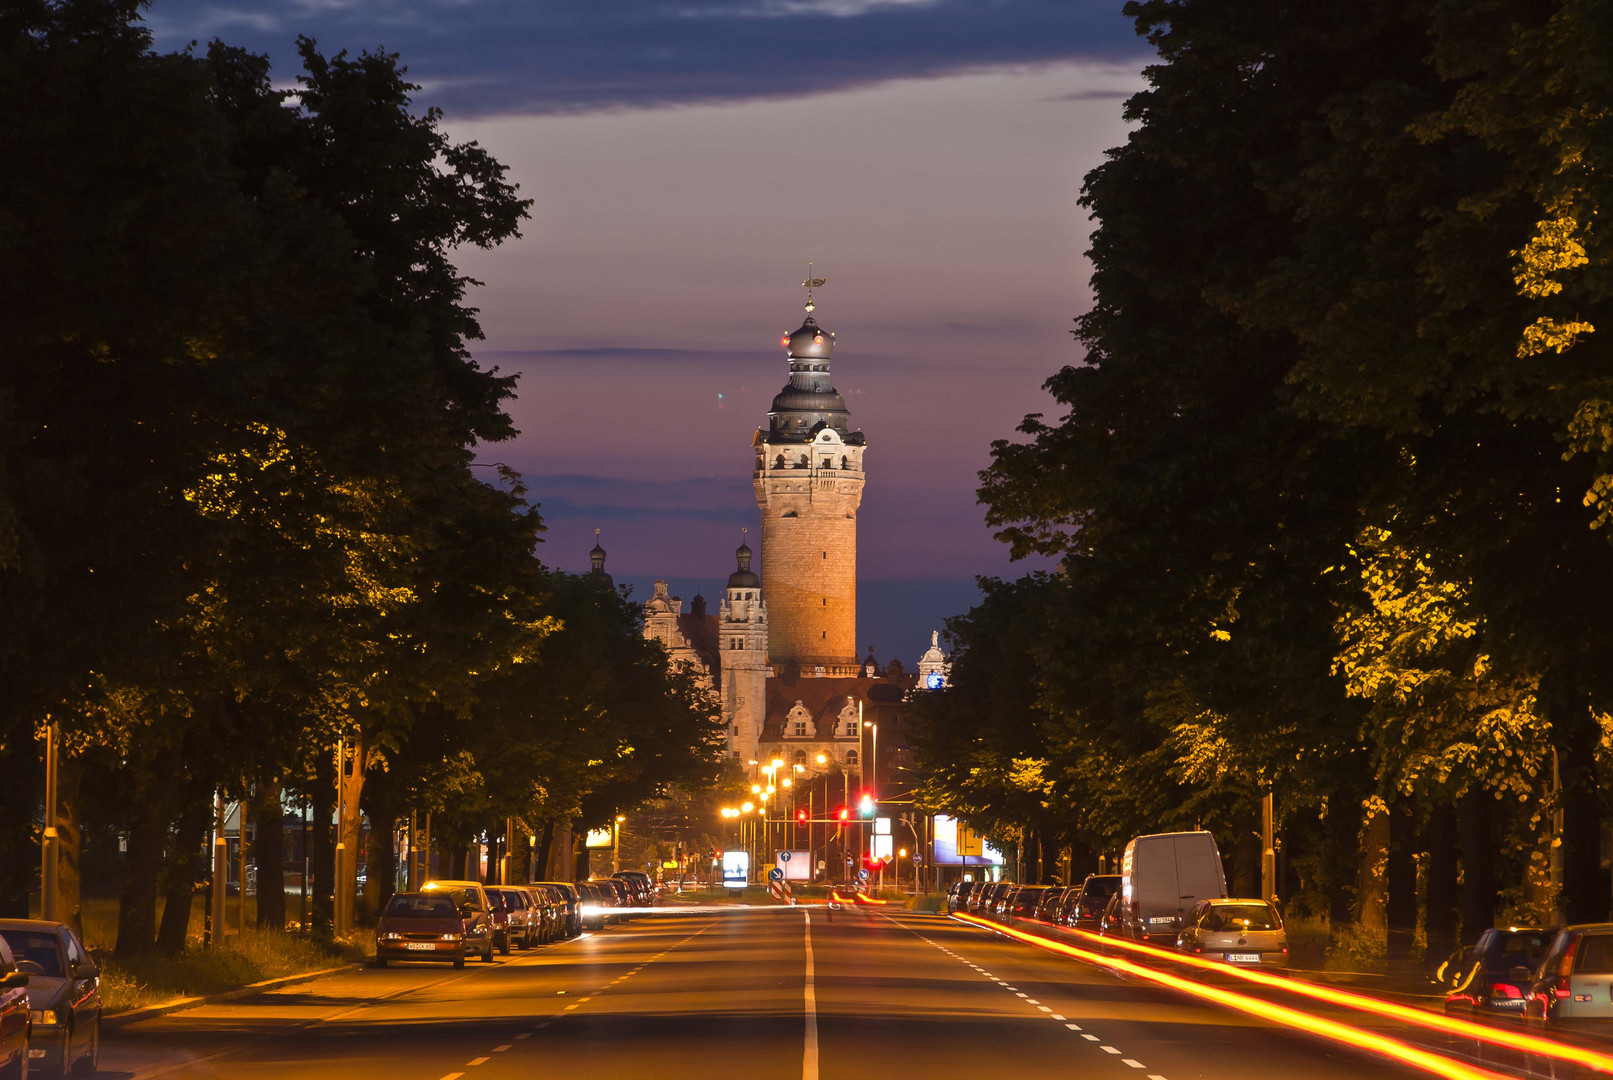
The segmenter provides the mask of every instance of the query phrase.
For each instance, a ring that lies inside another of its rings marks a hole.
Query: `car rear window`
[[[1213,905],[1203,918],[1201,925],[1204,929],[1212,932],[1235,931],[1265,931],[1281,929],[1280,923],[1273,908],[1263,904]]]
[[[459,914],[450,899],[440,895],[416,895],[398,894],[393,897],[383,914],[388,917],[406,917],[455,918]]]
[[[1597,974],[1613,973],[1613,934],[1586,934],[1581,940],[1577,949],[1575,969],[1576,973]]]
[[[58,941],[54,933],[20,930],[0,930],[16,961],[28,960],[38,964],[46,976],[60,977],[64,974]]]

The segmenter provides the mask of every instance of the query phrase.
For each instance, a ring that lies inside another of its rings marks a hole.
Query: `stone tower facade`
[[[857,516],[864,488],[863,433],[851,430],[846,405],[829,380],[835,338],[809,315],[800,328],[783,336],[789,367],[789,382],[774,399],[766,427],[755,434],[753,484],[762,519],[762,565],[767,584],[769,658],[775,668],[793,667],[803,675],[854,675],[858,664],[856,644],[856,566]]]
[[[727,738],[729,753],[745,762],[756,758],[766,707],[766,682],[770,672],[768,657],[768,609],[762,597],[760,578],[751,570],[752,550],[743,543],[736,553],[737,569],[730,576],[719,609],[718,630],[723,714],[728,724]]]

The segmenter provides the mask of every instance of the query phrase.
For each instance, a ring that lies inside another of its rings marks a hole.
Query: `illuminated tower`
[[[864,487],[862,432],[851,430],[844,400],[829,382],[834,335],[814,321],[811,289],[824,281],[808,276],[807,317],[800,328],[783,336],[789,367],[789,381],[772,402],[767,427],[756,433],[753,483],[762,518],[762,569],[767,582],[769,660],[777,668],[795,665],[803,675],[856,674],[856,519]]]

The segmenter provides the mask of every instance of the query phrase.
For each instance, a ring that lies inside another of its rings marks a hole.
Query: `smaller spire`
[[[590,559],[594,574],[604,574],[606,551],[602,547],[599,540],[601,529],[595,528],[596,543],[590,552]]]
[[[813,293],[815,288],[820,288],[826,285],[826,278],[814,277],[813,264],[809,260],[809,272],[807,278],[802,282],[802,286],[807,289],[807,299],[803,309],[810,315],[815,309],[815,305]]]

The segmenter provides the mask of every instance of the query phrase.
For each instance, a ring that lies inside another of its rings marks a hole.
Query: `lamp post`
[[[45,743],[45,813],[41,847],[41,919],[56,921],[59,866],[57,819],[57,754],[56,725],[52,723],[46,726]]]

